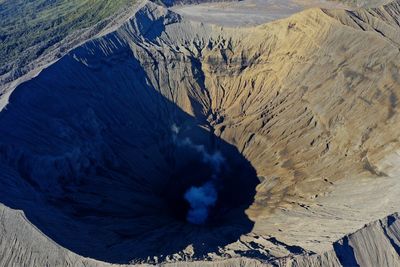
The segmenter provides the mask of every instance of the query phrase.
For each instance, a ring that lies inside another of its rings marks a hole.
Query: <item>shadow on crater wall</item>
[[[223,246],[235,241],[242,235],[251,232],[253,225],[244,212],[253,201],[258,180],[254,169],[235,147],[216,136],[206,127],[199,127],[205,122],[189,115],[161,94],[150,84],[146,71],[128,48],[120,47],[110,55],[86,57],[84,61],[79,60],[79,55],[87,51],[82,48],[72,53],[44,71],[36,78],[19,86],[11,96],[9,105],[0,114],[0,168],[3,176],[0,182],[0,202],[12,208],[23,210],[29,220],[41,231],[63,247],[83,256],[114,263],[127,263],[132,260],[143,261],[154,256],[161,258],[183,250],[192,244],[196,258],[201,258]],[[203,145],[208,152],[220,151],[226,159],[226,170],[221,177],[218,189],[219,197],[206,224],[200,226],[191,224],[186,221],[188,206],[183,197],[184,192],[191,186],[203,184],[211,175],[208,167],[197,153],[179,148],[172,140],[171,127],[174,123],[182,128],[178,138],[190,138],[194,143]]]

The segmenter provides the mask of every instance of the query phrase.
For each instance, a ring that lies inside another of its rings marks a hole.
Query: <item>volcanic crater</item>
[[[207,253],[216,251],[220,247],[236,241],[240,236],[251,231],[253,223],[244,212],[254,202],[255,188],[259,181],[255,170],[247,159],[233,146],[214,134],[213,128],[207,118],[215,116],[209,112],[198,116],[188,114],[179,106],[179,102],[167,98],[150,84],[145,63],[139,61],[129,46],[114,35],[110,35],[108,48],[101,45],[102,41],[94,41],[84,48],[79,48],[42,72],[38,77],[18,87],[12,95],[6,109],[0,115],[1,129],[12,129],[12,131],[1,131],[1,159],[6,175],[18,177],[11,186],[14,190],[2,192],[0,201],[11,207],[23,210],[28,218],[41,231],[59,244],[81,255],[114,263],[127,263],[133,260],[140,261],[157,255],[161,258],[183,250],[192,244],[198,257],[205,257]],[[199,223],[187,221],[191,207],[184,194],[191,188],[199,188],[211,180],[216,194],[214,203],[206,207],[208,213]],[[189,73],[190,79],[200,84],[203,78],[201,72],[190,59],[181,64]],[[180,85],[187,72],[177,70],[174,78],[177,86],[171,96],[178,96],[184,88]],[[200,105],[194,97],[188,97],[186,102],[193,106]],[[221,161],[216,172],[213,160],[215,155],[219,155]],[[18,116],[23,112],[28,112],[31,116]],[[153,33],[147,33],[146,38],[152,38]],[[170,64],[170,60],[164,59],[165,64]]]
[[[44,69],[35,77],[17,86],[0,114],[0,202],[13,209],[21,210],[34,228],[62,247],[79,255],[110,263],[158,263],[166,261],[214,260],[220,257],[243,257],[267,260],[303,255],[312,256],[332,249],[332,242],[374,220],[398,209],[398,171],[394,166],[400,162],[398,128],[400,122],[398,100],[400,93],[398,39],[392,30],[400,31],[391,14],[400,14],[399,1],[386,7],[392,12],[376,12],[311,9],[285,19],[250,28],[230,28],[187,20],[168,9],[146,2],[130,19],[117,28],[79,46]],[[353,248],[343,245],[327,258],[345,265],[348,253],[355,259]],[[376,200],[386,199],[385,210]],[[51,260],[56,263],[63,258],[56,255]],[[392,24],[377,23],[378,18]]]

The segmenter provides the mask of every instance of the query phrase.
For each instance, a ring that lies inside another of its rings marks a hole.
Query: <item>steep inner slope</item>
[[[155,255],[164,260],[173,253],[176,260],[237,256],[268,259],[322,249],[349,231],[354,231],[368,221],[397,209],[398,183],[390,187],[398,177],[399,126],[398,101],[400,80],[397,74],[399,58],[395,19],[400,5],[396,2],[383,8],[362,13],[313,9],[280,21],[248,29],[231,29],[188,21],[170,11],[149,3],[116,31],[79,47],[42,72],[39,76],[19,86],[12,95],[8,105],[0,114],[0,166],[4,179],[0,180],[0,202],[12,208],[22,209],[33,224],[59,244],[81,255],[116,263],[153,260]],[[188,222],[187,217],[190,207],[184,196],[192,186],[199,187],[210,181],[215,171],[211,161],[203,155],[214,156],[217,152],[224,158],[223,170],[218,180],[218,198],[205,224],[198,225]],[[377,184],[388,190],[382,193]],[[357,196],[343,198],[356,192]],[[385,203],[374,203],[381,198]]]
[[[214,135],[204,116],[195,117],[185,112],[179,105],[199,110],[202,104],[188,90],[194,87],[201,91],[202,74],[196,59],[175,54],[177,66],[165,65],[171,60],[154,57],[168,57],[167,53],[156,55],[148,54],[147,42],[135,40],[141,34],[146,38],[153,39],[158,32],[148,32],[149,25],[160,31],[164,19],[173,21],[178,18],[169,12],[155,21],[147,21],[152,14],[159,16],[157,10],[145,9],[137,14],[137,21],[125,25],[126,28],[77,49],[44,71],[36,78],[18,87],[12,95],[6,109],[1,112],[0,118],[2,187],[0,201],[13,208],[23,209],[31,222],[47,235],[63,246],[82,255],[111,262],[121,263],[176,253],[191,245],[195,247],[195,253],[202,256],[236,240],[242,235],[251,231],[253,224],[244,213],[253,201],[258,180],[255,170],[236,148]],[[209,214],[198,221],[192,218],[200,208],[196,203],[196,198],[190,202],[184,194],[192,188],[198,189],[212,182],[216,196],[215,203],[206,207]],[[161,84],[153,84],[154,67],[157,61],[161,70],[168,70],[173,78],[170,82],[175,89],[165,87],[163,92],[156,90]],[[140,31],[129,29],[136,25]],[[189,211],[195,214],[189,217]]]

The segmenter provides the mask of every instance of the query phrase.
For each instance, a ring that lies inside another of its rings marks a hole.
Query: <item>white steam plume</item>
[[[215,186],[212,182],[206,182],[203,186],[199,187],[192,187],[188,190],[186,192],[184,196],[187,201],[189,202],[190,206],[190,210],[188,211],[187,218],[188,221],[194,224],[204,224],[208,217],[209,208],[215,205],[218,197],[217,192]]]
[[[172,124],[171,130],[173,133],[173,140],[176,145],[192,149],[198,153],[201,154],[203,163],[211,165],[212,171],[212,175],[209,181],[205,182],[202,186],[198,187],[193,186],[187,190],[184,196],[185,200],[190,204],[190,209],[187,215],[187,220],[194,224],[202,224],[206,222],[211,207],[215,206],[218,196],[216,187],[216,183],[219,177],[223,164],[225,164],[225,159],[219,150],[212,153],[207,152],[204,146],[193,143],[191,139],[187,137],[182,140],[177,139],[180,129],[176,124]]]

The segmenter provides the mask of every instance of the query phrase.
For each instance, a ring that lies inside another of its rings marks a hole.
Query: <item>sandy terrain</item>
[[[314,7],[332,8],[344,7],[343,5],[322,0],[245,0],[240,2],[218,3],[207,3],[198,5],[180,6],[173,7],[172,10],[192,20],[226,26],[252,26],[287,17],[302,10]]]
[[[355,11],[310,9],[280,20],[249,28],[222,27],[191,20],[151,3],[144,5],[128,20],[106,34],[82,44],[29,80],[17,86],[0,114],[0,266],[108,266],[112,264],[179,262],[175,266],[220,266],[351,266],[357,264],[368,266],[395,266],[400,264],[398,253],[400,241],[399,229],[400,161],[400,75],[400,26],[400,0],[387,6],[369,10],[360,9]],[[209,177],[218,180],[214,189],[218,195],[204,224],[196,225],[187,220],[188,204],[183,197],[189,188],[201,186]],[[214,164],[216,152],[223,156],[223,167]]]

